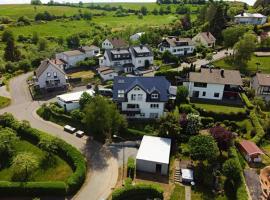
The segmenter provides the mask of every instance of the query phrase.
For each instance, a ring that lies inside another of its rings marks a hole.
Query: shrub
[[[212,126],[214,123],[214,118],[210,117],[201,117],[201,122],[203,127],[207,128]]]
[[[131,177],[129,178],[134,179],[135,169],[135,162],[134,158],[130,157],[128,159],[127,167],[127,171],[128,177]]]
[[[245,93],[241,93],[241,97],[244,102],[246,105],[248,109],[250,109],[254,108],[254,106],[249,100]]]
[[[182,113],[188,114],[191,113],[198,114],[198,111],[194,109],[191,105],[187,104],[181,104],[179,107],[179,112]]]
[[[124,182],[125,187],[126,186],[128,186],[132,185],[132,179],[130,178],[126,178]]]
[[[259,120],[255,112],[255,110],[253,110],[251,111],[249,116],[252,123],[256,131],[256,135],[252,138],[252,141],[257,144],[260,144],[260,142],[265,135],[265,132],[259,121]]]
[[[158,185],[150,184],[138,184],[134,186],[130,185],[116,190],[112,193],[112,200],[125,200],[131,198],[135,200],[148,199],[152,199],[156,198],[163,199],[163,191]]]

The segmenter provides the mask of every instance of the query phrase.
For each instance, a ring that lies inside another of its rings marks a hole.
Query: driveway
[[[244,170],[244,175],[247,186],[252,200],[258,200],[262,199],[260,198],[262,194],[261,186],[259,176],[256,172],[256,169],[253,169],[249,168]]]
[[[83,139],[74,136],[63,131],[63,127],[60,126],[51,122],[45,121],[39,117],[36,113],[36,111],[40,105],[41,105],[46,101],[33,101],[29,93],[28,86],[27,88],[26,80],[30,73],[29,73],[18,76],[10,81],[10,94],[12,101],[10,106],[1,110],[0,109],[0,113],[8,112],[13,114],[17,119],[21,120],[25,120],[29,121],[32,127],[36,128],[49,133],[62,139],[77,148],[84,153],[87,159],[88,167],[88,171],[86,180],[84,184],[80,190],[72,199],[81,200],[97,200],[106,199],[110,194],[112,189],[115,185],[117,181],[118,175],[118,164],[117,157],[112,154],[110,150],[106,147],[95,141],[87,141]]]

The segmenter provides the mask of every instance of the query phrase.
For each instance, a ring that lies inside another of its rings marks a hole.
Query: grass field
[[[269,65],[270,61],[270,57],[260,57],[252,56],[252,59],[248,62],[247,67],[246,69],[240,69],[243,72],[255,72],[257,71],[257,67],[256,63],[260,63],[259,70],[266,73],[270,73],[270,69]],[[220,60],[215,62],[213,62],[214,66],[226,69],[237,69],[239,70],[239,67],[230,65],[231,64],[226,63],[224,59]]]
[[[30,178],[30,181],[66,181],[68,177],[72,174],[72,170],[70,166],[63,160],[59,157],[54,155],[55,159],[55,164],[52,166],[48,166],[47,164],[41,163],[39,167],[33,174]],[[20,152],[30,152],[34,153],[36,157],[40,160],[45,156],[45,152],[40,149],[32,144],[24,140],[19,140],[15,147],[15,155],[19,153]],[[6,167],[8,168],[1,169],[0,172],[0,181],[11,181],[14,173],[14,170],[10,167]]]
[[[234,112],[232,113],[240,112],[244,112],[244,108],[240,107],[235,107],[219,105],[210,104],[198,103],[193,103],[197,106],[195,107],[199,107],[202,108],[208,111],[211,111],[219,113],[229,113]]]

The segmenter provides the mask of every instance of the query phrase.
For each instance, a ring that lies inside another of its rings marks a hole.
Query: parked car
[[[68,132],[72,134],[76,131],[76,128],[72,127],[69,125],[65,125],[64,127],[64,131]]]
[[[99,88],[99,93],[103,96],[109,97],[113,97],[113,93],[112,89],[106,88]]]
[[[79,130],[74,134],[78,137],[83,137],[84,136],[84,132],[80,130]]]
[[[86,86],[87,89],[91,89],[92,88],[92,84],[90,83],[89,82]]]

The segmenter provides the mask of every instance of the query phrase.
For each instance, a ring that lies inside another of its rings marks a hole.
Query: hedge
[[[249,100],[245,93],[241,93],[241,97],[245,104],[248,109],[253,109],[254,107],[254,106]]]
[[[129,178],[134,179],[135,171],[135,162],[134,158],[130,157],[128,159],[127,167],[127,171],[128,177],[131,177]]]
[[[54,181],[48,182],[28,182],[24,183],[12,182],[1,182],[0,187],[1,194],[9,194],[11,188],[15,188],[18,193],[14,192],[10,194],[17,195],[34,194],[58,195],[73,194],[80,188],[84,181],[86,176],[87,167],[86,166],[86,161],[83,155],[75,148],[61,139],[50,135],[44,132],[38,130],[31,127],[27,123],[18,121],[10,114],[6,113],[0,116],[0,125],[4,127],[9,127],[16,131],[20,137],[31,142],[32,143],[36,144],[44,137],[48,137],[48,135],[56,139],[58,146],[58,150],[56,154],[67,161],[71,166],[73,170],[73,174],[64,182],[58,182]]]
[[[260,142],[265,135],[266,134],[262,126],[261,125],[257,116],[254,109],[250,112],[250,115],[249,116],[252,123],[256,131],[256,135],[251,139],[253,142],[259,145],[260,143]]]
[[[138,184],[136,185],[128,185],[122,188],[115,190],[112,194],[112,200],[127,200],[125,199],[133,200],[152,199],[156,198],[163,199],[163,191],[158,185],[148,184]]]

